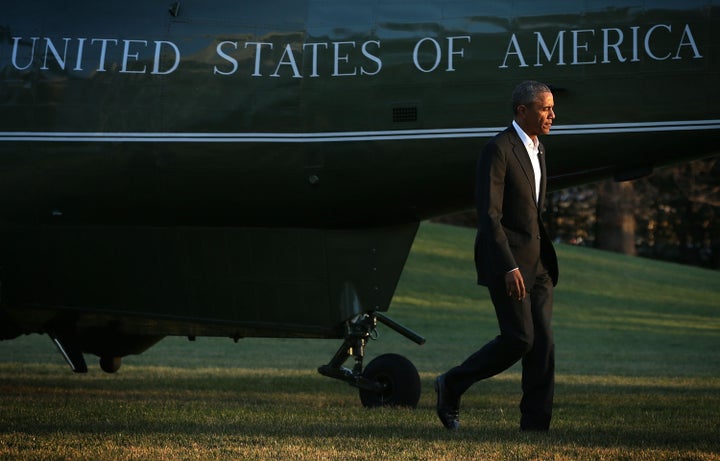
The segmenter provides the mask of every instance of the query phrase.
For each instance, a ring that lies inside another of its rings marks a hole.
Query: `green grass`
[[[354,388],[319,375],[314,369],[328,361],[340,343],[334,340],[243,339],[236,345],[231,339],[166,339],[142,355],[128,357],[117,375],[104,375],[89,356],[90,373],[72,375],[47,337],[34,335],[0,343],[0,459],[159,459],[163,460],[288,459],[413,459],[690,460],[720,460],[720,273],[716,272],[560,245],[561,281],[556,293],[554,325],[557,347],[557,377],[555,415],[550,434],[519,433],[520,368],[516,366],[493,379],[476,384],[463,398],[461,431],[453,433],[442,428],[435,415],[432,379],[497,334],[494,315],[485,289],[475,285],[471,249],[474,236],[472,230],[423,223],[388,315],[427,337],[425,346],[417,346],[381,325],[379,340],[368,345],[368,358],[391,351],[410,357],[422,375],[423,393],[418,409],[363,409]]]

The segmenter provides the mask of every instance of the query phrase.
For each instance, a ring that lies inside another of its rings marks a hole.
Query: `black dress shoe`
[[[459,428],[459,399],[451,395],[445,384],[445,374],[444,374],[437,377],[435,381],[435,390],[437,394],[437,414],[442,423],[447,429],[454,430]]]

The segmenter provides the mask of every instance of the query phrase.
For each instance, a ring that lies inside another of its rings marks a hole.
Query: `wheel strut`
[[[402,367],[406,372],[413,372],[410,379],[413,389],[409,398],[405,396],[405,392],[401,389],[396,389],[400,377],[386,376],[385,372],[378,373],[378,368],[384,368],[384,365],[377,366],[368,374],[363,372],[363,362],[367,341],[376,337],[376,328],[378,320],[392,329],[420,345],[424,344],[425,338],[378,312],[361,314],[346,322],[344,341],[329,363],[318,368],[319,374],[344,381],[351,385],[360,389],[362,402],[368,406],[376,406],[367,404],[369,394],[385,395],[400,392],[404,397],[396,403],[414,407],[419,399],[419,376],[416,370],[408,360],[395,354],[388,354],[394,357],[398,357],[409,364]],[[352,370],[342,365],[352,356],[355,360]],[[376,360],[383,357],[383,362],[387,361],[387,356],[380,356]],[[388,399],[391,403],[394,399]]]
[[[363,361],[367,342],[374,334],[377,321],[374,315],[362,314],[346,322],[345,340],[328,364],[319,367],[318,372],[325,376],[344,381],[353,386],[375,391],[382,391],[382,384],[365,379],[362,375]],[[347,368],[342,365],[352,356],[356,360],[352,369]]]

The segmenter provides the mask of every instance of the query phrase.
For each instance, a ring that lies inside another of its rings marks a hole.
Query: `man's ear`
[[[516,111],[517,109],[517,114],[523,117],[524,118],[526,114],[527,110],[527,107],[524,105],[518,105]]]

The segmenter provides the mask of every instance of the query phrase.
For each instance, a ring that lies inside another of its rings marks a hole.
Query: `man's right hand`
[[[526,294],[526,290],[523,278],[520,270],[517,268],[505,274],[505,278],[506,290],[509,296],[519,301],[525,298]]]

